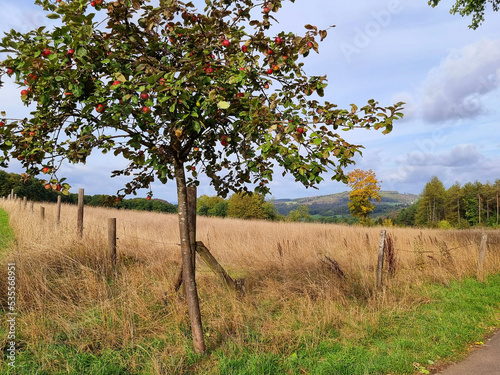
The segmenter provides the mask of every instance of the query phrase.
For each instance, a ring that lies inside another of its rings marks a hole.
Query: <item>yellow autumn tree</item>
[[[348,174],[348,184],[351,189],[348,205],[352,215],[360,218],[360,224],[366,224],[370,214],[374,209],[375,207],[372,201],[375,200],[380,202],[381,197],[379,193],[381,187],[379,182],[376,178],[375,173],[371,170],[365,171],[358,169],[356,169],[349,173]]]

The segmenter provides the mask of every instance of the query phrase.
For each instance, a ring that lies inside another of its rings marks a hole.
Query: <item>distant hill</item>
[[[309,206],[309,211],[311,215],[317,215],[329,217],[351,215],[348,206],[349,192],[343,192],[334,194],[292,199],[277,199],[272,202],[280,214],[287,215],[290,211],[295,209],[300,205],[305,205]],[[374,201],[375,209],[372,214],[372,217],[391,214],[400,210],[410,205],[420,197],[414,194],[402,194],[396,191],[380,191],[381,199],[381,203]]]

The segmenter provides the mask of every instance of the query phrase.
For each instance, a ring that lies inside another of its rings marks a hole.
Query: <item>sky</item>
[[[432,176],[437,176],[447,188],[455,183],[480,182],[493,182],[500,177],[500,39],[498,35],[500,15],[488,9],[485,22],[476,30],[469,29],[470,18],[450,14],[449,10],[455,1],[444,0],[435,8],[428,7],[427,0],[358,0],[344,1],[322,0],[298,0],[287,4],[275,15],[280,23],[271,30],[276,33],[282,30],[304,34],[304,25],[313,24],[322,29],[335,25],[320,46],[319,54],[312,53],[305,61],[305,72],[311,75],[327,75],[329,85],[325,91],[325,99],[346,108],[352,103],[362,106],[370,99],[375,99],[384,107],[400,101],[405,101],[404,119],[396,122],[393,131],[387,136],[373,130],[357,129],[343,134],[347,141],[364,146],[362,157],[356,157],[356,165],[347,169],[372,169],[381,182],[382,189],[419,194]],[[83,187],[86,194],[114,194],[122,187],[125,180],[110,177],[110,171],[125,166],[124,162],[111,156],[96,153],[83,165],[64,165],[59,174],[67,177],[74,193]],[[0,1],[0,31],[16,30],[26,32],[43,24],[50,24],[43,11],[30,0]],[[331,194],[349,190],[345,184],[329,180],[328,175],[318,189],[305,188],[290,176],[281,177],[279,170],[270,185],[272,198],[281,199]],[[8,111],[8,117],[27,117],[30,110],[22,105],[19,87],[8,81],[0,91],[0,108]],[[154,197],[176,202],[175,183],[152,185]],[[198,194],[216,195],[206,178],[200,177]],[[14,161],[7,171],[21,173],[21,166]],[[146,196],[148,190],[140,190],[138,196]]]

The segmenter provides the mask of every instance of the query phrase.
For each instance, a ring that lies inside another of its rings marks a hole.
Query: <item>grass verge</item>
[[[431,284],[422,286],[418,292],[428,303],[417,304],[409,311],[401,313],[388,310],[379,312],[377,318],[355,328],[338,329],[334,328],[318,333],[316,327],[310,327],[311,334],[293,338],[294,344],[277,350],[270,349],[266,344],[266,339],[259,331],[248,329],[243,341],[228,338],[206,356],[198,357],[187,347],[167,359],[164,340],[138,340],[128,347],[118,350],[111,348],[96,349],[98,342],[85,348],[71,344],[72,340],[63,334],[50,344],[34,346],[21,341],[17,360],[18,366],[17,370],[24,374],[96,374],[229,374],[233,375],[278,374],[323,374],[327,375],[398,374],[429,373],[435,365],[446,361],[462,359],[468,352],[469,347],[499,326],[500,286],[500,275],[492,275],[484,284],[470,278],[445,285]],[[0,373],[5,374],[11,373],[4,363],[0,367]],[[297,327],[299,331],[307,332],[307,327]]]
[[[13,242],[14,238],[14,233],[9,223],[9,216],[7,212],[1,209],[0,210],[0,251],[1,251],[9,247],[12,242]]]
[[[472,279],[451,283],[447,286],[435,284],[423,286],[420,292],[423,297],[431,298],[432,302],[417,306],[411,311],[400,313],[385,311],[380,312],[377,321],[360,327],[362,330],[347,337],[341,331],[325,332],[319,345],[309,346],[307,335],[297,350],[278,353],[263,353],[251,348],[240,348],[236,350],[225,349],[217,351],[218,369],[215,373],[228,374],[323,374],[327,375],[398,374],[429,373],[439,363],[460,360],[466,356],[470,345],[481,340],[500,325],[500,274],[491,277],[484,284]]]

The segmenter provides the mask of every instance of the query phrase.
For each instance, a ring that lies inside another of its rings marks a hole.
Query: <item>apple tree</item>
[[[13,157],[22,163],[28,176],[46,173],[48,186],[65,192],[70,186],[56,176],[61,162],[84,163],[92,152],[113,153],[126,161],[123,168],[112,172],[112,176],[129,176],[129,181],[118,193],[118,198],[149,186],[154,181],[175,181],[177,186],[183,272],[195,348],[201,353],[205,350],[189,238],[188,230],[186,186],[199,184],[198,176],[205,175],[219,195],[225,197],[230,191],[266,194],[275,169],[279,167],[307,187],[315,187],[329,172],[334,180],[347,182],[343,171],[362,147],[348,142],[337,131],[357,128],[376,129],[389,133],[394,121],[402,117],[402,102],[383,108],[373,99],[361,108],[353,104],[345,110],[323,99],[327,76],[307,76],[304,70],[304,60],[310,53],[319,51],[319,44],[327,35],[327,31],[307,24],[303,35],[286,32],[270,35],[269,28],[275,21],[284,0],[268,0],[263,3],[252,0],[206,0],[204,10],[198,10],[193,4],[174,0],[151,2],[144,0],[35,0],[57,24],[49,29],[42,27],[23,34],[13,29],[1,40],[0,50],[8,55],[0,64],[2,74],[10,76],[20,86],[20,99],[33,110],[24,120],[10,120],[4,111],[0,117],[0,165],[6,166]]]
[[[464,16],[472,16],[472,21],[468,28],[476,29],[483,23],[484,19],[484,15],[487,7],[487,3],[491,3],[492,9],[494,11],[498,11],[500,7],[500,0],[454,0],[456,1],[450,10],[450,14],[459,14],[463,17]],[[436,7],[442,0],[428,0],[428,4],[433,7]]]

